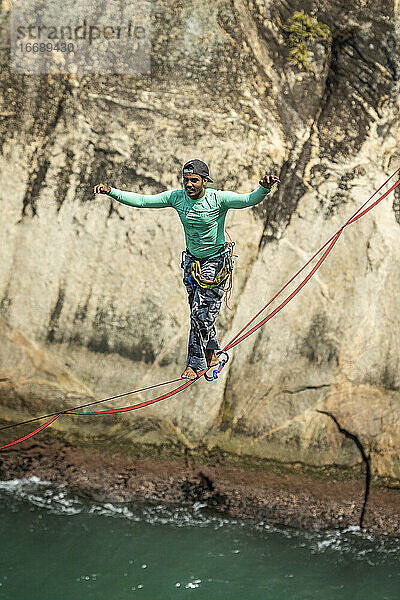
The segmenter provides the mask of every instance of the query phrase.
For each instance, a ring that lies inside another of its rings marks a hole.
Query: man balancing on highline
[[[186,286],[191,313],[191,327],[189,336],[187,364],[181,377],[187,379],[196,379],[201,372],[219,362],[217,352],[220,348],[216,337],[215,322],[219,312],[226,282],[232,269],[231,246],[225,240],[225,220],[228,209],[239,209],[257,205],[269,194],[273,185],[280,182],[277,176],[265,175],[259,182],[260,186],[250,193],[246,194],[217,190],[207,187],[207,182],[212,182],[207,164],[195,158],[184,164],[182,173],[184,189],[169,190],[155,195],[144,195],[116,189],[104,184],[94,186],[94,193],[105,194],[125,205],[140,208],[163,208],[170,207],[176,210],[184,228],[186,247],[181,266],[184,271],[183,281]]]

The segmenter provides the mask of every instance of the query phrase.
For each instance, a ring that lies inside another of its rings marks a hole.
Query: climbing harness
[[[219,272],[215,275],[214,279],[208,279],[202,275],[201,268],[201,264],[200,260],[196,259],[191,263],[191,275],[194,281],[200,286],[205,289],[213,289],[220,286],[232,275],[233,269],[233,252],[234,242],[225,242],[225,248],[218,256],[224,255],[224,263]]]
[[[233,282],[233,277],[234,257],[238,256],[234,254],[233,251],[235,244],[230,237],[228,232],[224,230],[230,240],[224,244],[224,249],[218,256],[224,255],[224,262],[223,266],[213,279],[211,280],[204,277],[201,272],[201,262],[197,259],[194,260],[191,265],[191,275],[189,281],[194,289],[196,283],[204,289],[213,289],[221,286],[224,282],[228,282],[228,285],[224,287],[222,295],[225,294],[225,302],[228,309],[231,310],[231,309],[228,303],[231,294]]]
[[[211,382],[218,378],[218,376],[222,369],[229,360],[229,355],[224,351],[218,351],[216,352],[217,356],[223,356],[219,362],[218,367],[212,371],[212,376],[208,376],[207,373],[204,373],[204,376],[207,381]]]
[[[400,171],[399,167],[331,237],[314,254],[278,291],[241,329],[226,345],[220,352],[227,356],[227,351],[237,345],[264,325],[290,302],[308,282],[326,259],[346,227],[354,223],[370,211],[381,202],[394,190],[400,185],[400,178],[391,187],[369,206],[366,206],[379,191]],[[128,406],[93,412],[78,412],[87,407],[156,387],[166,385],[178,381],[177,379],[144,388],[123,393],[92,402],[73,408],[30,419],[20,423],[13,424],[0,428],[0,430],[8,429],[47,418],[52,417],[33,431],[16,440],[4,445],[0,446],[0,450],[13,446],[32,437],[50,425],[63,414],[74,415],[100,415],[121,413],[135,410],[152,405],[179,393],[199,380],[210,369],[206,369],[198,373],[198,378],[191,380],[187,380],[176,388],[166,393],[149,400]],[[308,274],[286,298],[272,311],[250,329],[249,328],[259,315],[269,307],[272,303],[304,270],[322,251],[323,253],[315,265]],[[211,380],[215,379],[228,360],[223,358],[218,367],[214,371]]]

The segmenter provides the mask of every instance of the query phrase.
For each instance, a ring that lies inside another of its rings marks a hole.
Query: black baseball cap
[[[202,177],[207,178],[211,182],[213,182],[209,174],[209,170],[208,165],[204,162],[198,159],[193,159],[184,164],[182,171],[183,175],[191,173],[199,175]]]

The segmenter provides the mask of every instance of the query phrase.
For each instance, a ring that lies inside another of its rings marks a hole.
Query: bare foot
[[[208,367],[211,367],[219,364],[219,359],[217,355],[216,350],[206,350],[205,353],[206,358]]]
[[[181,378],[192,380],[197,379],[198,377],[196,370],[189,366],[188,365],[183,373],[182,372]]]

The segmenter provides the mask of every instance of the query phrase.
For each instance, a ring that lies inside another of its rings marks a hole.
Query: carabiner
[[[221,360],[220,360],[217,368],[213,370],[212,375],[213,376],[208,376],[207,373],[204,373],[204,376],[207,381],[211,382],[218,378],[218,376],[222,369],[229,360],[229,355],[224,351],[217,351],[217,356],[225,355],[224,356]]]

